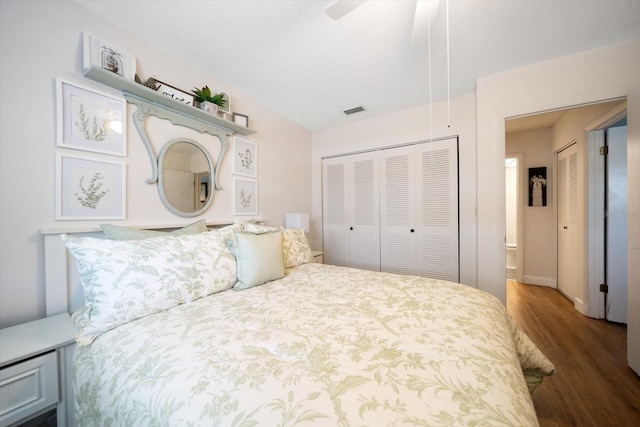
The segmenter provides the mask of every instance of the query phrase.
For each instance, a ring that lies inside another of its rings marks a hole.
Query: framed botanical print
[[[83,32],[83,67],[86,71],[93,66],[96,66],[105,69],[128,79],[134,80],[136,72],[136,57],[107,42],[96,37],[88,32]]]
[[[258,192],[257,181],[250,179],[234,178],[234,215],[258,215]]]
[[[245,139],[234,135],[233,154],[234,158],[233,163],[233,174],[246,176],[256,178],[257,176],[257,161],[258,159],[257,144]]]
[[[124,161],[112,161],[69,155],[57,152],[56,161],[56,220],[82,220],[125,219],[126,215],[126,169]]]
[[[56,81],[57,103],[57,145],[61,147],[121,156],[126,156],[126,102],[123,98],[104,93],[83,85],[59,78]]]

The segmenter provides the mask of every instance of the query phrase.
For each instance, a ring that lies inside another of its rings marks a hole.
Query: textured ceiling
[[[446,51],[446,0],[441,1],[431,32],[431,92],[429,88],[428,48],[410,44],[415,4],[412,0],[370,0],[337,21],[328,17],[324,10],[332,1],[256,0],[225,1],[189,0],[73,0],[138,37],[214,77],[228,87],[245,95],[312,131],[383,113],[445,99],[447,95]],[[536,62],[634,38],[640,38],[640,0],[573,0],[449,0],[450,41],[450,93],[452,97],[473,92],[477,78]],[[366,107],[365,112],[347,116],[341,111],[360,105]]]

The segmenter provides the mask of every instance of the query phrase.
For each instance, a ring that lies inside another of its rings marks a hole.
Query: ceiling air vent
[[[364,111],[365,111],[365,108],[363,106],[360,106],[356,107],[345,110],[344,111],[345,114],[349,115]]]

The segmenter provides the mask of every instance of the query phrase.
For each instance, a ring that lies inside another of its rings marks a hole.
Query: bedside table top
[[[75,338],[75,328],[68,313],[61,314],[2,329],[0,329],[0,367],[64,346],[73,342]]]

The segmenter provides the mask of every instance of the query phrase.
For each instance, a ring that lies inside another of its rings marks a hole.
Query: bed
[[[495,297],[468,286],[439,280],[315,264],[303,234],[268,228],[247,230],[245,224],[218,231],[126,241],[63,236],[64,243],[78,264],[86,301],[85,307],[74,312],[78,345],[73,363],[76,419],[78,425],[256,426],[297,425],[360,426],[446,425],[531,426],[539,425],[530,395],[555,368],[518,327]]]

